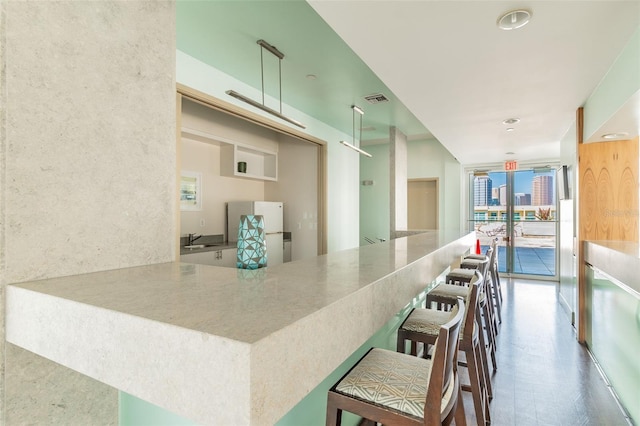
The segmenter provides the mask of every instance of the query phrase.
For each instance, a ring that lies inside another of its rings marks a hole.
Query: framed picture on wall
[[[202,180],[201,173],[197,172],[183,171],[181,172],[180,187],[180,209],[184,211],[197,211],[202,210],[202,195],[201,184]]]

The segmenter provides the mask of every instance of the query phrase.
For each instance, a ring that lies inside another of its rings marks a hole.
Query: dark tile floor
[[[519,426],[536,425],[592,425],[621,426],[629,424],[585,348],[577,342],[575,333],[566,314],[559,305],[556,295],[556,284],[548,282],[502,278],[504,300],[503,319],[497,344],[498,369],[493,375],[494,398],[490,407],[493,425],[515,425]],[[464,391],[464,400],[468,425],[476,425],[471,395]]]
[[[531,247],[516,247],[514,253],[514,261],[513,272],[520,274],[548,276],[555,276],[555,248]],[[502,246],[498,246],[498,263],[501,272],[505,272],[507,263],[506,260],[506,248]],[[481,246],[483,254],[487,250],[488,246]]]

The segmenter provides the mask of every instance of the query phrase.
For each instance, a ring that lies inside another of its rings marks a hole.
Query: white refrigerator
[[[227,234],[229,242],[237,242],[238,236],[238,231],[241,215],[262,215],[264,220],[267,255],[267,266],[277,265],[283,263],[283,202],[254,201],[227,202]]]

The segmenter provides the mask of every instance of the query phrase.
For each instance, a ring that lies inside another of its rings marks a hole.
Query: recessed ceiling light
[[[616,133],[612,133],[604,134],[602,136],[603,139],[619,139],[623,138],[628,137],[628,133],[626,132],[620,132]]]
[[[515,130],[514,128],[507,128],[506,130],[507,132],[511,132]]]
[[[519,118],[509,118],[507,119],[506,119],[501,123],[506,124],[515,124],[521,121],[520,120]]]
[[[497,19],[497,25],[500,29],[505,30],[511,30],[520,28],[527,24],[530,21],[532,14],[529,10],[519,9],[506,12]]]
[[[306,77],[308,80],[316,80],[317,78],[317,76],[313,74],[310,74],[306,75]]]
[[[505,153],[507,155],[514,155],[515,153],[510,151]]]

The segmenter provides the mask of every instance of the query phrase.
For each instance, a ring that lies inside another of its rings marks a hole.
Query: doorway
[[[303,145],[314,164],[307,166],[306,172],[315,172],[313,177],[303,182],[307,184],[310,197],[315,197],[316,201],[312,207],[307,206],[302,213],[303,218],[310,219],[306,222],[300,221],[300,226],[307,223],[315,235],[316,246],[315,255],[325,254],[327,250],[327,211],[326,193],[327,149],[326,142],[315,137],[264,117],[252,112],[237,107],[227,102],[181,84],[176,84],[177,88],[176,99],[176,151],[177,155],[176,170],[177,179],[176,188],[180,187],[182,147],[183,105],[191,103],[199,105],[209,110],[226,115],[230,120],[239,119],[244,123],[254,127],[253,132],[260,135],[260,131],[273,131],[279,142],[288,147],[297,144]],[[284,197],[275,194],[273,179],[265,179],[263,194],[283,199]],[[175,238],[176,260],[180,259],[180,226],[177,225]],[[180,224],[180,210],[179,205],[176,210],[176,223]],[[237,137],[237,132],[232,136],[225,137],[228,143]],[[235,192],[241,194],[241,199],[246,199],[248,195],[239,190]],[[309,248],[304,254],[312,253],[314,248]],[[282,168],[280,172],[285,176],[287,171]],[[226,195],[227,200],[232,200],[232,196]],[[285,148],[282,154],[286,156],[285,151],[292,151]],[[289,217],[290,223],[296,218]],[[179,203],[179,193],[175,199]],[[300,183],[299,175],[296,183]],[[294,163],[289,160],[288,164]],[[230,184],[227,179],[226,185]],[[307,242],[312,239],[306,238]]]
[[[408,229],[438,229],[439,218],[438,217],[438,179],[409,179],[407,183],[407,223]]]
[[[480,241],[483,252],[487,249],[493,239],[498,239],[498,259],[499,271],[510,276],[525,276],[549,279],[557,279],[557,217],[556,170],[547,167],[513,171],[469,172],[469,203],[470,207],[469,216],[470,229],[475,229],[477,237]]]

